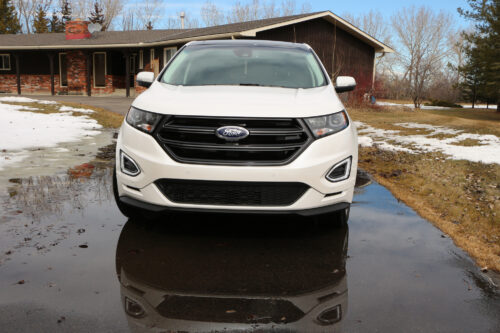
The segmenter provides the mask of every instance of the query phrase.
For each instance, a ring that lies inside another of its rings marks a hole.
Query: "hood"
[[[229,86],[174,86],[155,81],[150,88],[137,97],[131,105],[142,110],[165,114],[200,116],[243,117],[288,117],[299,118],[323,115],[341,111],[344,107],[331,85],[308,89],[295,89],[275,87]]]

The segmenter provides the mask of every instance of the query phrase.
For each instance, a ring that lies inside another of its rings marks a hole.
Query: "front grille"
[[[300,198],[309,187],[303,183],[291,182],[242,182],[220,181],[187,180],[171,179],[161,179],[154,182],[160,190],[170,201],[177,203],[192,204],[223,205],[250,206],[287,206],[292,204]]]
[[[225,298],[215,297],[206,297],[167,295],[164,300],[157,308],[158,312],[163,316],[172,319],[225,323],[271,323],[294,322],[302,318],[306,314],[289,301],[278,299]]]
[[[163,120],[156,132],[155,137],[163,148],[174,160],[184,163],[216,164],[229,165],[279,165],[289,163],[305,149],[311,139],[302,120],[287,118],[234,118],[200,117],[170,116]],[[236,142],[229,142],[215,135],[217,128],[230,125],[244,127],[250,132],[249,136]]]

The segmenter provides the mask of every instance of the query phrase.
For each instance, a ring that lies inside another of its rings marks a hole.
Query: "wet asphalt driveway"
[[[195,332],[248,330],[290,332],[500,332],[500,295],[492,283],[452,241],[406,206],[395,199],[388,190],[375,183],[357,189],[348,228],[333,228],[300,218],[239,216],[235,215],[175,214],[156,221],[128,220],[116,209],[111,189],[111,172],[108,165],[100,165],[83,174],[65,173],[50,176],[11,180],[5,195],[0,198],[0,332]]]

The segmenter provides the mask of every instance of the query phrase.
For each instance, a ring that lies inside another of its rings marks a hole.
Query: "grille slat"
[[[155,181],[156,185],[165,196],[172,202],[190,204],[225,205],[248,206],[287,206],[292,204],[300,198],[306,191],[309,187],[305,184],[296,182],[242,182],[220,181],[186,180],[176,179],[162,179]]]
[[[182,147],[194,149],[204,149],[225,150],[248,151],[269,151],[290,150],[295,150],[301,147],[301,145],[283,145],[279,146],[261,145],[254,145],[250,146],[215,144],[217,145],[209,145],[202,143],[186,143],[181,141],[169,140],[164,140],[165,144],[172,146]]]
[[[311,138],[301,120],[289,118],[235,118],[170,116],[164,120],[155,135],[160,144],[164,149],[174,160],[184,163],[235,165],[282,165],[290,162],[304,150],[310,142]],[[231,125],[244,127],[250,132],[249,136],[236,142],[229,142],[216,136],[215,131],[220,127]]]

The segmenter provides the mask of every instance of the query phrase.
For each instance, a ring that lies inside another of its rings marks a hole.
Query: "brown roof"
[[[233,34],[237,37],[249,31],[286,23],[292,21],[309,17],[312,19],[322,14],[326,16],[333,15],[331,12],[316,12],[289,16],[250,21],[202,28],[188,29],[150,30],[124,31],[115,31],[97,32],[93,33],[91,38],[75,40],[65,40],[65,33],[21,34],[6,34],[0,35],[0,50],[19,49],[36,49],[40,48],[47,49],[81,48],[118,47],[136,47],[145,46],[166,45],[170,42],[185,42],[191,39],[211,39],[219,37],[223,38]],[[383,44],[369,36],[373,41],[374,46],[379,49],[383,48]]]

